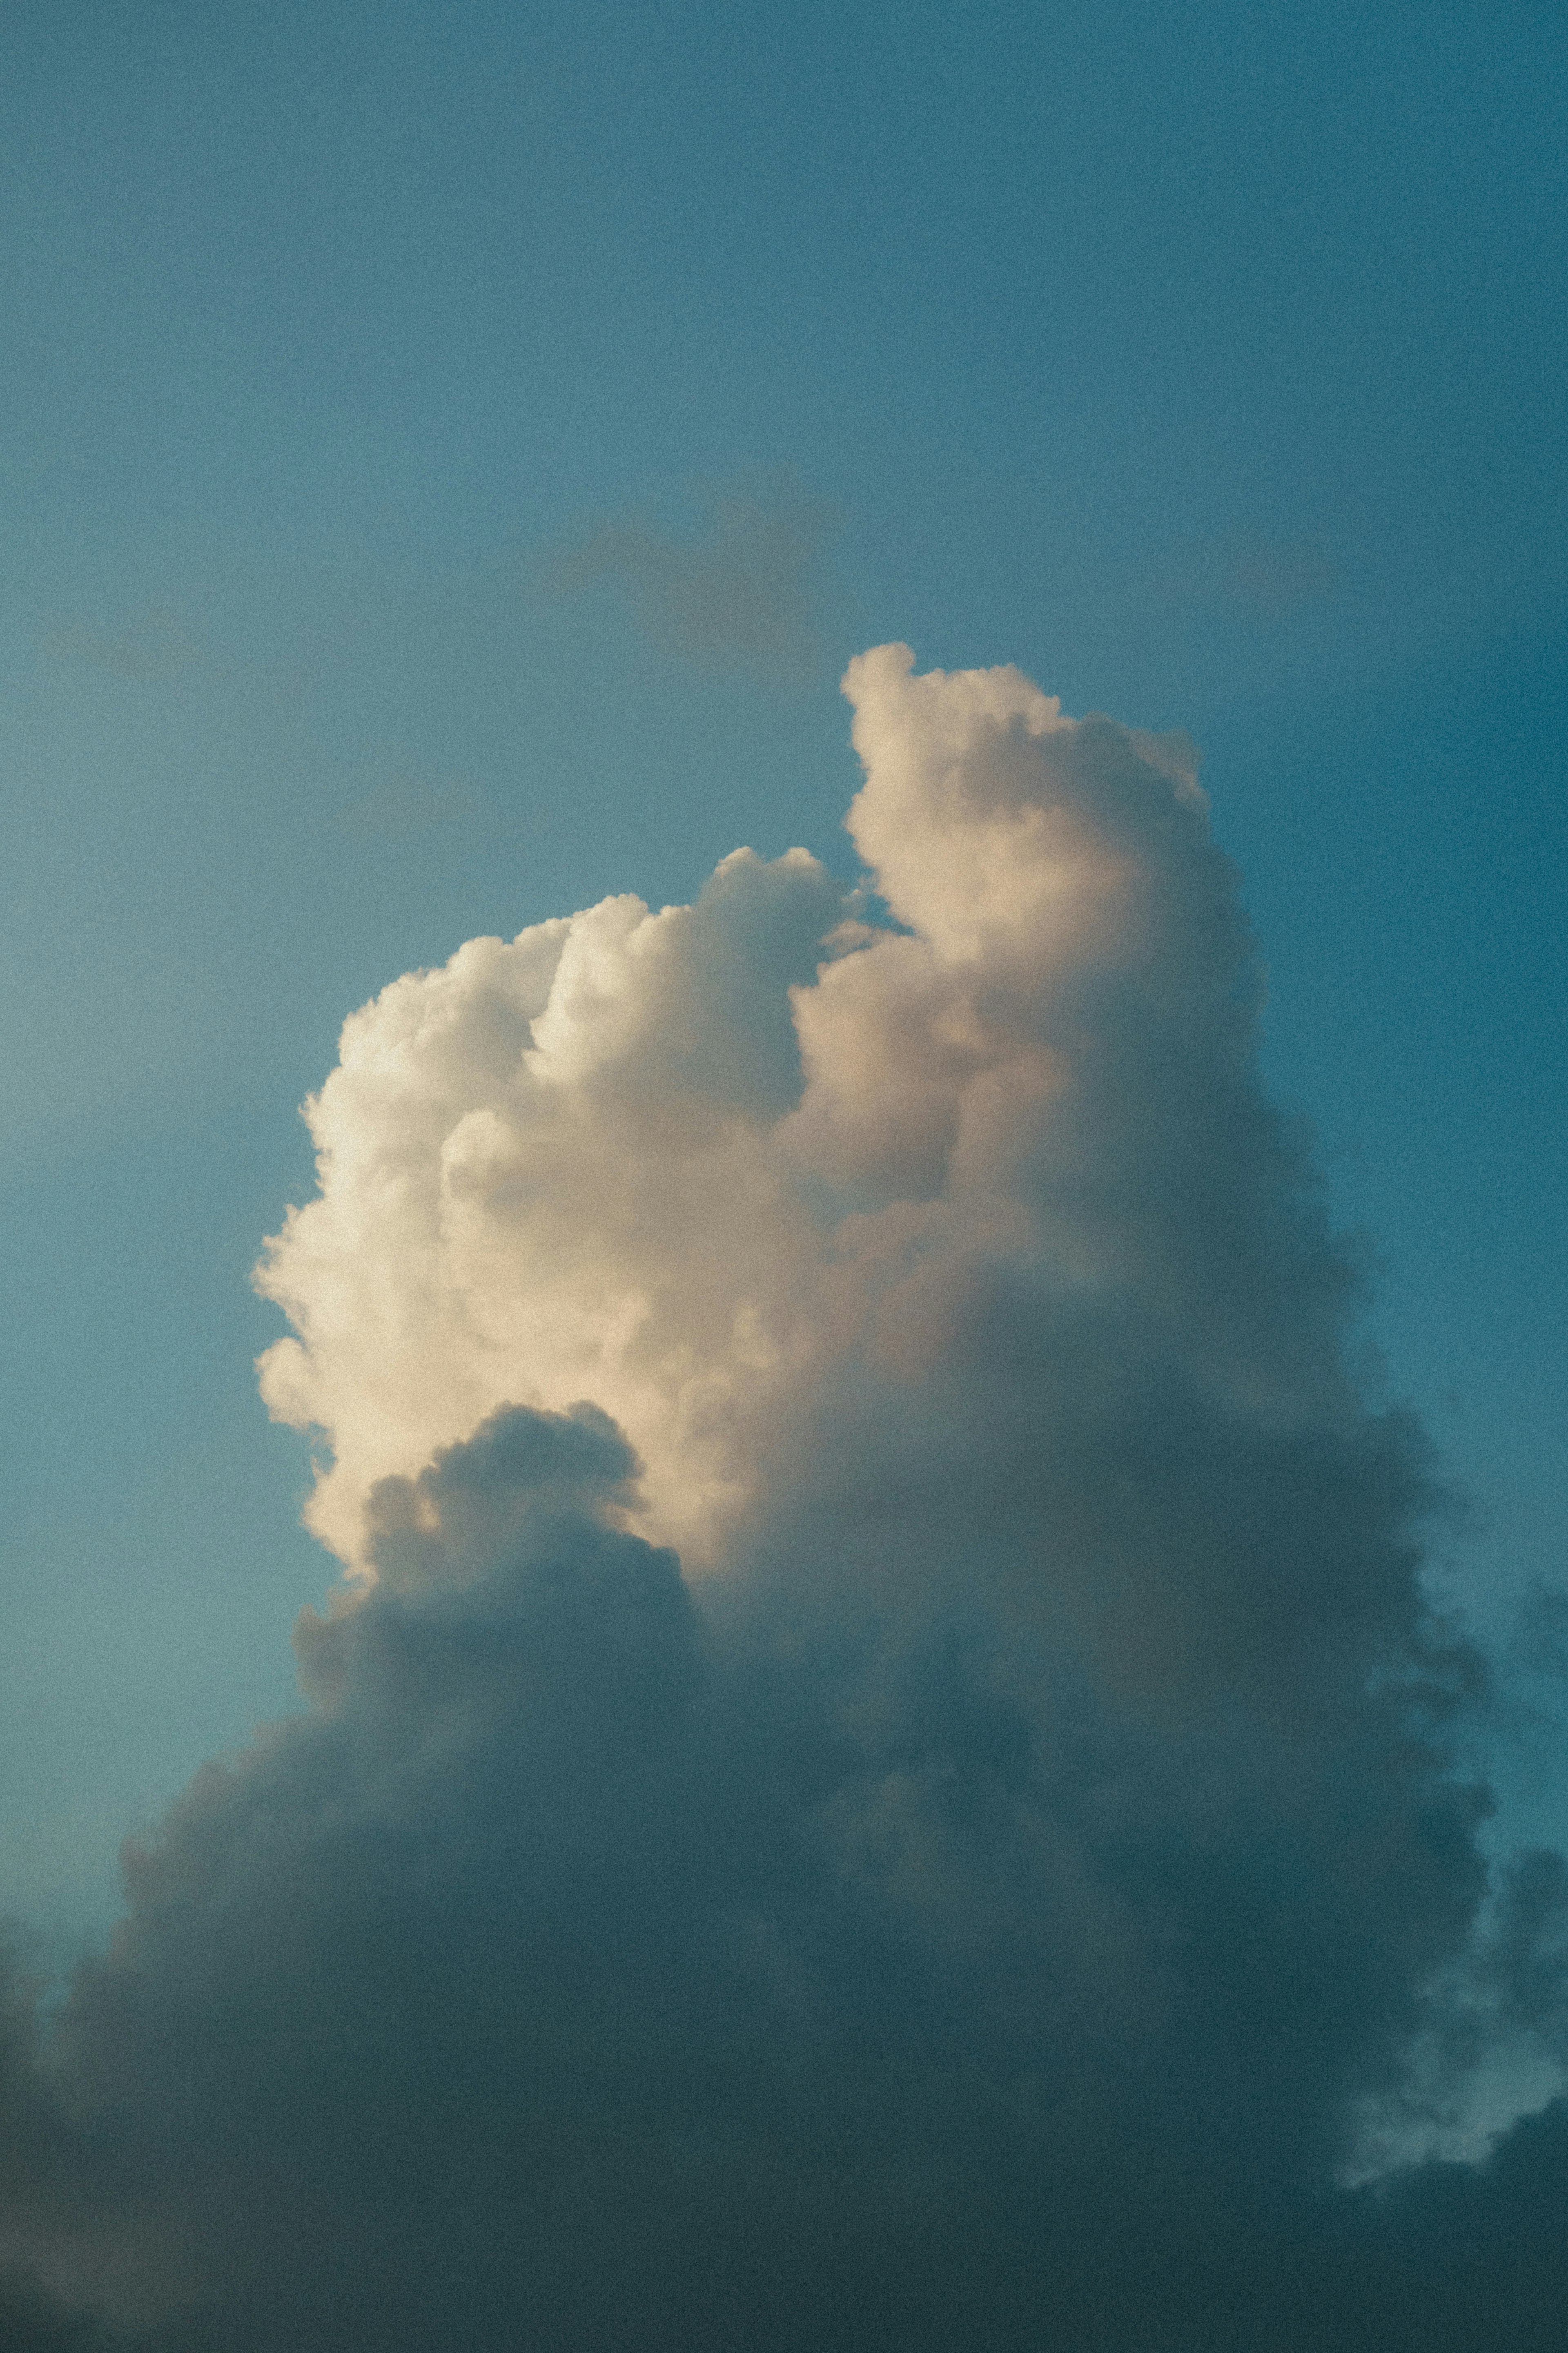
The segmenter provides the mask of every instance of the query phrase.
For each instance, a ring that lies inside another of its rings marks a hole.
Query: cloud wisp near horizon
[[[310,1116],[321,1188],[270,1243],[258,1282],[293,1325],[260,1367],[268,1408],[322,1441],[309,1522],[346,1570],[331,1605],[296,1629],[305,1710],[201,1775],[129,1865],[127,1916],[46,2018],[13,1985],[0,2143],[16,2343],[177,2353],[457,2353],[459,2348],[1018,2348],[1460,2353],[1562,2343],[1543,2256],[1568,2179],[1567,1866],[1551,1851],[1489,1858],[1473,1738],[1489,1670],[1425,1591],[1422,1538],[1444,1495],[1417,1424],[1365,1394],[1350,1342],[1358,1291],[1300,1133],[1269,1104],[1257,1068],[1262,966],[1185,740],[1068,716],[1016,669],[917,674],[907,647],[878,647],[847,674],[865,780],[847,821],[867,880],[848,892],[808,852],[729,855],[690,907],[618,897],[405,976],[353,1017]]]

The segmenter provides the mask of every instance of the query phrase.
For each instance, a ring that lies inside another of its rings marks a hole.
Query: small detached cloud
[[[437,828],[468,823],[483,815],[487,805],[483,795],[470,783],[460,778],[427,775],[415,768],[395,768],[341,808],[332,821],[338,830],[359,841],[405,841]]]
[[[694,532],[672,532],[649,516],[632,514],[605,520],[580,543],[559,554],[548,569],[545,585],[557,596],[572,597],[606,582],[624,596],[639,628],[659,649],[704,670],[749,675],[769,684],[790,684],[811,678],[822,660],[819,617],[823,555],[835,534],[835,516],[826,505],[797,494],[733,491],[715,495]]]
[[[1550,1853],[1488,1862],[1489,1791],[1462,1762],[1488,1672],[1425,1599],[1421,1536],[1438,1495],[1419,1430],[1361,1395],[1347,1342],[1356,1296],[1298,1140],[1258,1075],[1258,958],[1184,744],[1068,715],[1014,669],[918,675],[901,646],[861,656],[847,678],[866,782],[848,816],[871,892],[847,894],[809,854],[727,857],[690,908],[616,898],[405,976],[345,1025],[340,1062],[310,1106],[321,1188],[273,1240],[260,1281],[295,1327],[263,1363],[269,1404],[331,1444],[310,1515],[350,1576],[296,1630],[304,1709],[196,1781],[129,1865],[127,1917],[45,2025],[16,1980],[0,2044],[0,2232],[24,2344],[176,2353],[947,2352],[1100,2353],[1561,2353],[1561,2220],[1568,2187],[1568,1866]]]
[[[43,632],[40,641],[44,652],[53,660],[74,668],[95,670],[125,681],[164,681],[194,669],[209,667],[211,659],[176,608],[155,602],[105,628],[77,621],[61,622]]]
[[[1220,575],[1230,596],[1265,620],[1283,619],[1301,609],[1331,601],[1343,586],[1340,567],[1322,543],[1313,539],[1253,537],[1226,543],[1221,554]]]
[[[1154,575],[1164,602],[1179,607],[1227,611],[1233,617],[1269,630],[1303,623],[1343,597],[1347,586],[1342,567],[1329,544],[1319,536],[1242,531],[1190,542],[1154,565]]]

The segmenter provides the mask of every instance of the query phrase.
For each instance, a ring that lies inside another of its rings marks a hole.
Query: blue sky
[[[841,814],[858,778],[837,676],[859,647],[902,638],[928,668],[1016,661],[1071,710],[1190,734],[1268,963],[1268,1063],[1277,1092],[1314,1125],[1335,1220],[1363,1237],[1384,1386],[1424,1414],[1474,1520],[1443,1543],[1447,1574],[1500,1641],[1520,1588],[1563,1573],[1563,24],[1546,8],[441,6],[23,5],[10,12],[0,116],[5,337],[0,629],[5,828],[5,1391],[12,1466],[0,1573],[6,1618],[0,1854],[12,1909],[66,1947],[111,1916],[116,1851],[204,1758],[293,1703],[288,1623],[333,1568],[297,1524],[306,1451],[257,1404],[250,1360],[280,1327],[247,1285],[260,1240],[312,1183],[297,1104],[330,1070],[342,1017],[401,972],[619,890],[684,902],[724,851],[805,845],[852,879]],[[1540,1758],[1501,1768],[1521,1823],[1563,1820]]]

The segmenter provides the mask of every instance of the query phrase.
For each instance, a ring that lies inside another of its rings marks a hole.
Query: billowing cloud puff
[[[1476,1837],[1489,1799],[1456,1760],[1483,1667],[1424,1605],[1418,1536],[1433,1493],[1417,1431],[1361,1397],[1343,1354],[1350,1288],[1300,1149],[1258,1089],[1256,955],[1183,745],[1069,718],[1014,670],[921,677],[893,647],[850,669],[865,784],[849,819],[869,884],[847,898],[809,856],[728,858],[690,909],[616,900],[401,980],[346,1026],[341,1063],[311,1106],[321,1190],[272,1244],[262,1281],[296,1328],[264,1363],[268,1402],[331,1445],[311,1515],[354,1574],[296,1636],[308,1711],[197,1781],[130,1872],[129,1915],[37,2042],[19,1992],[5,2054],[0,2218],[38,2346],[131,2341],[153,2353],[458,2353],[458,2348],[1485,2348],[1562,2344],[1551,2270],[1568,2163],[1558,2080],[1566,1868],[1548,1855],[1489,1878]]]
[[[653,913],[628,897],[502,941],[472,941],[440,972],[407,976],[345,1026],[341,1065],[308,1109],[321,1154],[321,1198],[291,1216],[259,1279],[299,1331],[263,1362],[263,1389],[275,1413],[328,1434],[334,1459],[313,1522],[348,1561],[360,1560],[363,1502],[376,1478],[416,1468],[505,1398],[556,1409],[589,1395],[626,1428],[644,1461],[649,1525],[704,1568],[724,1558],[737,1521],[770,1508],[789,1441],[870,1384],[925,1422],[924,1387],[998,1284],[1054,1314],[1112,1316],[1212,1397],[1273,1421],[1355,1413],[1336,1355],[1342,1279],[1249,1065],[1258,975],[1228,865],[1209,839],[1186,753],[1103,722],[1073,723],[1014,670],[915,678],[903,648],[859,659],[847,677],[868,776],[849,824],[894,923],[872,928],[806,852],[727,858],[694,906]]]

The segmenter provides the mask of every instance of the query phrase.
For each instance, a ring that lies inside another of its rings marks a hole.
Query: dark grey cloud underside
[[[671,1557],[613,1526],[631,1457],[602,1414],[503,1413],[414,1481],[385,1482],[373,1507],[382,1587],[359,1609],[300,1625],[300,1667],[316,1708],[196,1783],[131,1874],[132,1910],[111,1956],[79,1975],[40,2076],[17,2011],[7,2072],[5,2183],[13,2229],[49,2276],[124,2316],[121,2337],[12,2300],[17,2353],[132,2343],[142,2353],[458,2353],[458,2348],[1347,2348],[1556,2347],[1568,2114],[1518,2127],[1488,2170],[1430,2168],[1381,2192],[1324,2187],[1340,2094],[1384,2068],[1412,2018],[1411,1962],[1447,1948],[1474,1909],[1473,1806],[1415,1711],[1369,1719],[1360,1748],[1292,1727],[1287,1762],[1338,1757],[1292,1796],[1258,1725],[1152,1722],[1097,1685],[1088,1651],[1028,1662],[1026,1631],[942,1601],[897,1621],[700,1618]],[[1521,1894],[1505,1978],[1522,1998],[1562,1905],[1552,1875]]]

